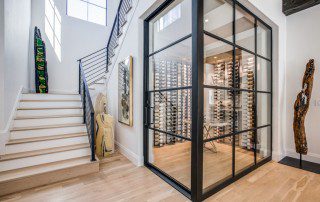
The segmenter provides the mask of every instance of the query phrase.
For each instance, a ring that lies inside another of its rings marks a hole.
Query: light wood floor
[[[182,143],[177,143],[173,145],[167,145],[163,147],[154,148],[154,157],[153,164],[168,174],[176,179],[184,185],[190,188],[191,184],[191,142],[186,142]],[[215,148],[215,152],[208,150],[213,148],[208,142],[205,147],[210,149],[204,149],[203,158],[204,178],[203,176],[204,189],[211,185],[218,183],[232,176],[232,146],[228,144],[221,143],[215,142],[214,144]],[[235,163],[236,167],[236,173],[238,173],[254,164],[254,152],[246,150],[239,147],[236,147]],[[261,158],[257,159],[261,161]]]
[[[170,201],[177,202],[184,201],[188,201],[185,197],[146,168],[142,167],[136,167],[123,156],[118,154],[104,162],[100,167],[100,172],[54,184],[10,195],[0,198],[0,201],[24,201],[28,202],[45,201],[111,201]],[[274,202],[279,201],[296,201],[307,202],[320,201],[320,175],[285,166],[274,162],[270,162],[239,180],[205,201],[224,201],[228,202],[233,201],[270,201]]]

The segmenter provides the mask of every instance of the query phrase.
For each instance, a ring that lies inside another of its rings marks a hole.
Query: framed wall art
[[[119,63],[118,74],[118,121],[129,126],[133,126],[132,116],[133,118],[133,98],[132,91],[133,83],[132,79],[133,73],[133,59],[131,55],[124,60]]]

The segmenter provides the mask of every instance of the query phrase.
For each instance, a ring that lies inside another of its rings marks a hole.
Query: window
[[[67,15],[73,17],[101,25],[106,25],[106,4],[107,0],[67,0]]]
[[[158,23],[158,31],[160,31],[162,30],[180,18],[181,18],[181,4],[179,4],[171,10],[166,14],[158,20],[157,25]]]
[[[45,3],[45,32],[59,60],[60,62],[61,60],[61,16],[56,6],[55,5],[53,0],[46,0]]]

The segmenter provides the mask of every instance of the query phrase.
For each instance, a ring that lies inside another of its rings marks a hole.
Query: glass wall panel
[[[259,57],[257,57],[257,90],[260,91],[265,91],[270,92],[271,90],[271,62]]]
[[[204,30],[222,38],[223,38],[231,42],[233,41],[233,5],[224,0],[205,0],[204,3]]]
[[[235,135],[235,146],[236,144],[235,153],[235,173],[237,174],[250,167],[254,165],[254,152],[253,147],[254,143],[253,140],[254,135],[254,131],[248,131],[250,132],[245,132],[238,135]]]
[[[192,52],[191,35],[191,0],[176,0],[171,3],[154,18],[149,23],[149,56],[148,79],[148,104],[147,106],[149,118],[148,148],[149,154],[149,163],[179,182],[190,190],[191,180],[191,112],[192,92],[191,88],[192,82],[192,58],[191,54]]]
[[[257,54],[258,54],[269,59],[271,58],[271,30],[265,26],[265,25],[258,21],[257,24]]]
[[[232,177],[232,142],[225,142],[225,138],[207,142],[206,142],[204,146],[203,155],[203,190],[210,186],[215,186],[223,182],[227,179]],[[231,140],[233,139],[229,138]],[[210,147],[210,149],[207,148]]]
[[[271,124],[271,94],[265,93],[257,93],[257,127],[266,125]]]
[[[153,139],[158,135],[162,136],[168,139],[172,139],[173,137],[164,133],[152,130],[149,130],[149,163],[150,163],[159,169],[172,177],[179,182],[185,186],[190,189],[191,185],[191,141],[183,140],[179,140],[179,143],[171,143],[164,146],[159,146],[154,144],[156,141]]]
[[[247,169],[271,155],[271,110],[272,106],[271,55],[271,31],[258,18],[236,1],[224,0],[205,0],[203,21],[204,31],[203,57],[204,61],[203,68],[203,84],[199,90],[203,90],[203,102],[196,106],[192,106],[192,59],[203,55],[196,54],[192,48],[192,39],[197,39],[197,35],[191,36],[192,17],[191,0],[178,0],[174,1],[165,1],[164,9],[157,10],[158,13],[147,22],[150,27],[143,32],[149,34],[147,44],[149,48],[148,59],[146,63],[146,73],[147,84],[144,102],[146,108],[147,122],[144,126],[145,135],[148,139],[147,147],[143,150],[148,153],[147,166],[152,167],[155,172],[165,173],[162,177],[191,194],[197,193],[191,190],[191,184],[196,182],[197,178],[191,179],[191,165],[197,161],[203,164],[203,170],[192,170],[203,176],[203,193],[212,193],[214,187],[227,184],[238,177],[237,175]],[[203,135],[203,151],[199,151],[199,145],[193,145],[195,150],[191,152],[192,134],[196,136]],[[203,121],[203,131],[191,131],[191,123],[196,120]],[[192,116],[192,107],[197,107],[199,113]],[[195,162],[191,162],[191,153],[195,156]],[[197,156],[202,152],[203,162]]]
[[[249,50],[253,52],[255,51],[255,31],[254,27],[255,21],[254,17],[252,16],[237,5],[236,8],[236,31],[235,29],[236,37],[236,44]]]
[[[271,156],[271,127],[266,127],[257,130],[257,162],[258,162],[266,158]]]
[[[156,51],[174,42],[181,38],[191,34],[191,12],[192,14],[191,7],[191,0],[176,0],[149,22],[149,53]]]
[[[255,116],[254,111],[255,111],[254,92],[240,91],[236,91],[235,95],[236,101],[236,125],[235,130],[238,131],[242,131],[254,128],[255,126],[255,119],[254,121]]]
[[[191,95],[192,97],[191,89],[186,89],[184,90],[176,90],[150,93],[150,118],[151,128],[173,134],[174,135],[180,136],[185,139],[191,139]],[[173,144],[180,141],[182,139],[169,136],[165,136],[157,135],[154,145],[159,146],[163,146],[167,144]]]
[[[164,50],[149,57],[149,90],[155,90],[173,88],[180,87],[191,86],[192,77],[191,66],[192,61],[191,56],[192,49],[191,44],[191,38],[182,41]]]
[[[229,134],[233,133],[233,103],[232,99],[233,95],[232,91],[228,90],[221,90],[217,89],[205,88],[204,91],[204,121],[203,136],[204,140],[214,138],[216,138],[220,136]],[[219,141],[224,141],[230,143],[230,138],[226,138]]]
[[[233,58],[233,47],[223,42],[216,40],[216,39],[206,35],[204,35],[204,64],[205,62],[204,71],[204,84],[206,85],[217,86],[232,87],[232,80]]]
[[[255,56],[245,51],[239,50],[241,49],[236,49],[236,55],[235,74],[235,88],[245,89],[250,90],[254,90],[255,84],[254,86],[255,74]]]

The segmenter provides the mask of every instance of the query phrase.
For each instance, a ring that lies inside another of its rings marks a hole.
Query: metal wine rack
[[[181,136],[191,138],[191,89],[184,89],[182,90],[171,90],[155,92],[153,97],[154,107],[153,117],[154,123],[154,128],[163,131]],[[191,86],[191,67],[189,63],[180,61],[176,61],[154,60],[154,74],[153,83],[155,90],[159,90],[168,89],[185,86]],[[157,131],[153,131],[154,139],[154,146],[160,147],[165,145],[185,141],[181,138],[175,137],[171,135],[163,133]]]

